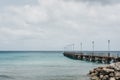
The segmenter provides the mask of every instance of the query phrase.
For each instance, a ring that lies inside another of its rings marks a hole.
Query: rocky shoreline
[[[89,74],[88,75],[90,76],[90,80],[120,80],[120,62],[115,62],[117,63],[113,63],[109,65],[102,67],[94,68],[93,70],[89,71]]]

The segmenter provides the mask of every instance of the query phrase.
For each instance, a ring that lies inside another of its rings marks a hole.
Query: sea
[[[88,71],[91,70],[96,67],[100,66],[104,66],[106,64],[101,64],[89,62],[77,60],[73,60],[68,58],[64,56],[62,51],[0,51],[0,80],[89,80],[89,77],[86,75],[90,72]]]

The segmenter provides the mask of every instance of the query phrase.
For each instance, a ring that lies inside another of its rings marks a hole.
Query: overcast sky
[[[83,45],[83,50],[92,50],[91,45],[92,47],[92,41],[95,41],[95,50],[107,50],[107,40],[111,40],[111,50],[120,50],[120,0],[0,0],[0,50],[62,50],[64,46],[75,43],[75,48],[78,49],[80,48],[80,44],[82,41]]]

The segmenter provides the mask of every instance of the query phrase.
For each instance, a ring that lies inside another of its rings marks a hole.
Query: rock
[[[116,62],[118,63],[113,63],[109,65],[112,67],[116,70],[120,71],[120,62]]]
[[[100,71],[103,70],[99,68],[95,70],[98,72]]]
[[[107,75],[103,76],[103,79],[101,80],[109,80],[109,76]]]
[[[94,80],[120,80],[120,62],[116,62],[118,63],[114,63],[103,67],[94,68],[91,72],[90,70],[89,74],[91,78],[89,79]]]
[[[100,75],[108,75],[109,73],[103,70],[101,70],[100,73]]]
[[[96,76],[94,76],[90,78],[92,79],[90,80],[98,80],[100,79]]]
[[[115,76],[117,77],[120,77],[120,72],[115,72]]]
[[[103,68],[103,70],[109,73],[112,72],[114,72],[114,70],[112,69]]]
[[[103,67],[98,67],[99,69],[103,69]]]
[[[102,75],[100,75],[100,79],[101,79],[105,76]]]
[[[90,74],[94,73],[94,70],[90,70],[89,73]]]
[[[91,77],[96,76],[96,75],[97,74],[93,73],[92,72]]]
[[[120,77],[115,77],[116,80],[120,80]]]
[[[111,77],[110,80],[117,80],[113,77]]]
[[[109,75],[110,77],[114,77],[116,75],[114,73],[110,73]]]

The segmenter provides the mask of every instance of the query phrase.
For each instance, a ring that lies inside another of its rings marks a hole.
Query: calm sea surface
[[[87,62],[82,61],[78,60],[74,60],[64,57],[62,53],[64,52],[16,52],[11,52],[7,51],[9,52],[0,52],[0,80],[88,80],[88,77],[86,76],[89,71],[90,70],[94,68],[94,67],[101,66],[101,64],[99,64]]]

